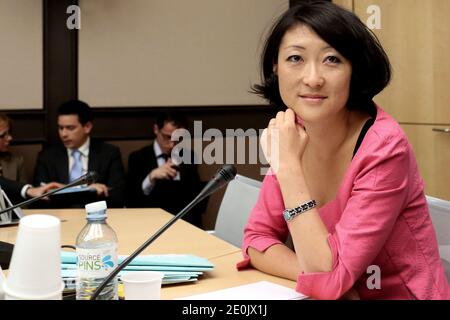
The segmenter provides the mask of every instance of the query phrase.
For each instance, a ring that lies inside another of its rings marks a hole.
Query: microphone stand
[[[205,188],[203,191],[182,210],[170,220],[162,227],[134,252],[112,271],[103,281],[93,294],[90,300],[95,300],[108,283],[125,267],[137,256],[155,240],[169,228],[173,224],[187,213],[193,207],[206,197],[216,190],[209,188],[210,189]],[[220,187],[229,182],[236,174],[236,169],[232,166],[223,166],[228,167],[224,172],[226,176],[225,178],[227,181],[218,185]],[[223,169],[219,171],[220,174],[223,170]],[[228,170],[228,168],[232,168]],[[230,175],[231,173],[232,177]]]
[[[46,197],[52,195],[57,192],[61,191],[67,188],[76,186],[82,184],[89,183],[93,180],[95,180],[96,173],[94,172],[88,172],[88,173],[82,176],[76,180],[64,186],[50,191],[46,193],[36,197],[34,197],[20,203],[4,209],[0,211],[0,215],[11,210],[36,202],[36,201]]]
[[[25,201],[20,203],[4,209],[0,211],[0,215],[1,214],[32,203],[43,198],[51,195],[55,193],[63,190],[67,188],[83,184],[88,184],[97,180],[97,173],[94,171],[90,171],[76,180],[60,188],[55,189],[48,192],[39,196],[31,198]],[[13,245],[6,242],[0,241],[0,262],[1,266],[9,266],[9,262],[11,258],[13,247]]]

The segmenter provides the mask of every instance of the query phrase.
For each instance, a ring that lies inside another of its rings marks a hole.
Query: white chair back
[[[242,247],[243,234],[244,228],[251,212],[258,198],[261,185],[261,182],[241,175],[236,175],[235,179],[229,183],[220,206],[213,234],[218,237],[238,247]]]
[[[439,249],[440,256],[443,262],[446,272],[447,280],[450,281],[450,201],[447,201],[440,199],[428,196],[426,196],[430,214],[436,233]]]

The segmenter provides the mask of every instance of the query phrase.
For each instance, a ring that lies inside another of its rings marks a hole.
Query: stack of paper
[[[119,273],[119,279],[124,273],[132,271],[147,271],[147,270],[164,272],[164,276],[162,284],[168,284],[197,281],[199,276],[205,272],[213,270],[214,265],[204,258],[193,255],[175,254],[166,254],[162,255],[144,255],[138,256],[127,266]],[[61,260],[62,278],[66,284],[66,288],[73,288],[75,284],[75,280],[77,276],[77,258],[75,252],[61,251]],[[123,262],[128,256],[118,256],[119,264]]]
[[[196,295],[194,295],[178,299],[179,300],[300,300],[308,298],[308,297],[290,288],[286,287],[267,281],[262,281],[253,283],[229,288]]]

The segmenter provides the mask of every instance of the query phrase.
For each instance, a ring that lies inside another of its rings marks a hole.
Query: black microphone
[[[58,192],[67,188],[72,187],[83,184],[88,184],[92,183],[96,181],[98,177],[97,173],[94,171],[90,171],[85,174],[72,182],[60,188],[52,190],[40,196],[29,199],[20,203],[4,209],[0,211],[0,215],[8,211],[27,205]],[[0,263],[1,267],[7,269],[9,265],[11,258],[14,245],[6,242],[0,241]]]
[[[154,234],[143,244],[108,275],[96,290],[91,297],[91,300],[95,300],[100,293],[111,280],[124,268],[137,256],[170,227],[174,223],[182,217],[203,199],[225,185],[232,180],[233,180],[237,173],[236,168],[232,165],[224,165],[214,176],[202,190],[195,199],[190,202],[190,203]]]
[[[39,196],[29,199],[20,203],[4,209],[0,211],[0,215],[6,212],[35,202],[41,199],[68,188],[84,184],[88,184],[92,183],[96,181],[98,177],[97,173],[94,171],[90,171],[85,174],[72,182],[60,188],[52,190]]]
[[[233,180],[237,173],[236,168],[232,165],[224,165],[214,176],[207,184],[202,190],[199,194],[194,200],[200,201],[211,194],[232,180]]]

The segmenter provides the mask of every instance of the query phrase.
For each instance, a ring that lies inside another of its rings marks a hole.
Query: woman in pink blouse
[[[450,299],[450,290],[439,255],[437,241],[427,206],[422,179],[419,174],[414,154],[401,126],[371,100],[389,83],[391,73],[388,59],[377,39],[354,14],[329,2],[320,1],[292,7],[278,20],[267,40],[262,57],[263,83],[255,86],[255,92],[267,99],[270,103],[283,109],[271,120],[261,139],[262,147],[271,166],[271,173],[265,177],[258,201],[246,226],[243,247],[244,260],[238,266],[239,270],[251,266],[267,273],[297,281],[297,291],[316,299],[358,298],[367,299]],[[284,244],[289,234],[293,237],[294,252]]]

